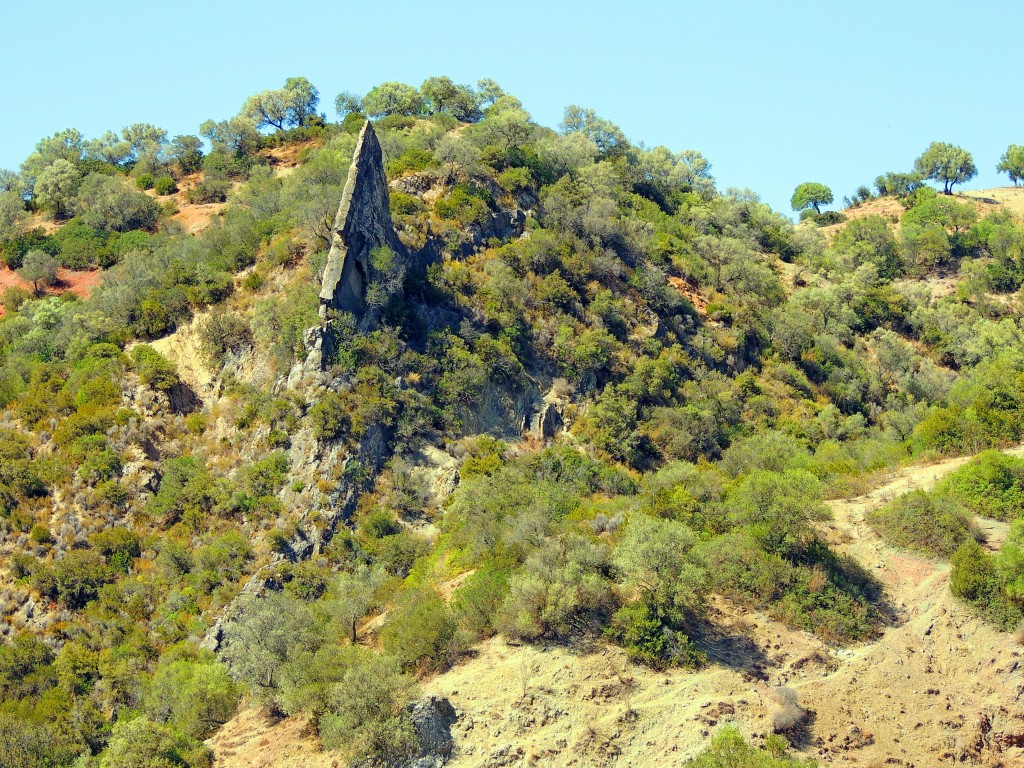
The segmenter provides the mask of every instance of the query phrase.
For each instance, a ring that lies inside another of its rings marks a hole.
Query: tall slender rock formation
[[[382,247],[390,248],[401,261],[408,256],[394,229],[389,208],[389,194],[380,145],[371,123],[367,121],[360,131],[340,205],[334,222],[332,243],[325,269],[320,299],[322,316],[328,308],[352,313],[362,325],[367,308],[366,292],[375,274],[370,254]]]

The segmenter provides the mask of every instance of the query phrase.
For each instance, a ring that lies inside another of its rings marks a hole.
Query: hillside
[[[1013,190],[943,196],[918,180],[907,194],[864,200],[837,226],[794,225],[747,192],[721,191],[699,151],[637,146],[610,120],[574,105],[557,131],[537,124],[518,99],[486,79],[471,89],[439,76],[417,87],[385,82],[361,97],[340,94],[338,123],[317,113],[319,93],[302,77],[250,98],[235,116],[203,123],[199,136],[175,136],[142,122],[91,140],[70,129],[43,139],[17,172],[0,172],[0,258],[21,280],[0,295],[0,753],[19,767],[382,765],[713,765],[724,749],[775,768],[817,765],[1011,764],[1021,759],[1016,630],[1024,615],[1024,461],[1012,447],[1024,442],[1024,330],[1020,326],[1024,234]]]
[[[754,741],[772,730],[776,688],[789,686],[814,718],[798,751],[825,766],[920,765],[1015,765],[1024,760],[1024,719],[1016,703],[1024,675],[1019,659],[1024,651],[1011,636],[994,631],[948,593],[948,566],[931,558],[914,557],[888,546],[864,524],[864,512],[910,490],[933,488],[937,480],[967,462],[961,458],[908,467],[864,496],[830,501],[836,518],[822,526],[825,537],[878,575],[895,610],[893,623],[879,639],[839,651],[804,632],[795,632],[762,613],[720,601],[712,611],[719,634],[705,641],[711,664],[709,670],[654,672],[632,663],[612,644],[576,653],[558,646],[530,647],[495,639],[478,646],[468,661],[430,681],[424,692],[447,697],[459,713],[452,766],[545,764],[555,766],[626,765],[641,767],[671,764],[695,756],[718,725],[735,722]],[[273,726],[250,708],[211,740],[218,766],[287,766],[297,753],[305,755],[298,764],[315,765],[315,740],[289,721]],[[988,546],[998,551],[1006,528],[989,535]]]

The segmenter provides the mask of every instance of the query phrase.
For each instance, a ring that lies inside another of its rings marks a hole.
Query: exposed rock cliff
[[[327,308],[352,313],[365,328],[374,322],[373,312],[368,313],[367,293],[373,281],[380,278],[381,264],[375,265],[372,257],[375,251],[386,248],[393,252],[399,263],[391,266],[392,271],[407,259],[406,250],[395,232],[390,214],[388,185],[383,165],[381,148],[371,123],[367,121],[360,131],[339,209],[335,219],[332,245],[329,253],[320,295],[322,316]]]

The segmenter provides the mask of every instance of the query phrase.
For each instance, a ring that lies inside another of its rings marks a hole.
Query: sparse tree
[[[444,76],[427,78],[421,86],[420,93],[423,99],[423,109],[430,114],[449,114],[461,121],[473,121],[479,119],[480,115],[477,105],[476,98],[471,88],[467,86],[455,84],[450,78]]]
[[[1011,144],[1003,154],[996,168],[998,172],[1007,174],[1016,187],[1020,180],[1024,178],[1024,146]]]
[[[319,103],[319,92],[306,77],[291,77],[286,80],[284,89],[291,94],[291,106],[288,121],[290,125],[297,126],[303,125],[309,118],[316,115],[316,110]]]
[[[181,174],[191,174],[201,169],[203,160],[202,141],[199,137],[192,135],[177,135],[171,142],[167,152],[169,160],[178,164]]]
[[[107,131],[101,137],[84,142],[84,147],[86,156],[112,165],[119,166],[131,156],[131,145],[116,133],[112,131]]]
[[[88,225],[98,229],[121,232],[152,227],[157,220],[159,207],[153,199],[128,185],[120,178],[95,173],[90,175],[82,182],[75,207],[79,217]]]
[[[506,96],[505,92],[497,82],[489,78],[485,78],[477,81],[477,98],[480,108],[484,109],[496,103],[500,97]]]
[[[820,206],[831,204],[833,200],[833,194],[830,188],[823,184],[814,182],[807,182],[797,186],[791,198],[791,205],[794,211],[802,211],[812,207],[817,214],[821,213]]]
[[[702,610],[707,589],[707,577],[690,553],[697,540],[696,535],[682,523],[654,518],[644,514],[636,514],[629,519],[624,538],[615,551],[613,562],[624,574],[627,584],[640,592],[644,601],[659,618],[678,620]]]
[[[34,193],[38,205],[52,212],[55,218],[64,218],[67,214],[81,180],[81,175],[74,163],[65,159],[57,159],[41,171],[35,181]]]
[[[563,133],[581,133],[596,145],[600,157],[605,158],[619,157],[625,154],[631,146],[620,127],[610,121],[598,116],[594,109],[585,109],[576,105],[571,105],[565,109],[564,117],[560,127]]]
[[[945,142],[933,142],[915,162],[915,171],[926,179],[930,179],[944,183],[943,193],[948,195],[952,194],[952,186],[965,182],[973,178],[978,174],[970,153],[959,147]]]
[[[84,145],[82,134],[74,129],[66,129],[39,141],[36,146],[35,150],[23,163],[21,167],[23,180],[28,190],[33,193],[34,186],[39,175],[57,160],[64,160],[75,166],[81,159]]]
[[[34,291],[38,294],[41,286],[53,285],[56,281],[58,262],[56,258],[42,251],[32,250],[25,255],[22,266],[17,272],[22,279],[32,282]]]
[[[343,91],[336,96],[335,101],[335,108],[339,117],[343,119],[352,113],[357,113],[362,111],[362,99],[356,94],[350,91]]]
[[[381,84],[372,89],[364,96],[362,103],[364,111],[372,117],[379,118],[391,115],[418,115],[422,108],[422,97],[417,89],[404,83],[389,81]]]
[[[18,232],[20,223],[28,217],[28,213],[25,208],[24,201],[19,193],[12,191],[0,192],[0,241],[11,238]]]

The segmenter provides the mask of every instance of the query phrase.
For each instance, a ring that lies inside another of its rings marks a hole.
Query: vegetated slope
[[[449,766],[518,765],[584,766],[605,765],[657,766],[679,764],[700,752],[712,732],[731,722],[755,742],[771,731],[779,707],[773,692],[784,685],[795,690],[799,704],[811,714],[802,735],[794,739],[799,754],[815,757],[821,766],[1017,765],[1024,757],[1024,719],[1017,700],[1024,681],[1021,646],[1008,635],[997,631],[948,593],[948,565],[889,547],[863,522],[866,511],[911,490],[929,490],[937,480],[969,460],[958,458],[907,467],[865,496],[830,501],[836,517],[822,526],[828,539],[879,576],[896,611],[892,623],[878,640],[838,650],[803,632],[795,632],[762,613],[719,601],[712,612],[719,632],[705,640],[709,669],[653,671],[629,661],[621,649],[609,644],[577,651],[558,646],[511,645],[498,637],[478,646],[457,667],[427,682],[424,691],[449,698],[461,717],[454,728],[456,752]],[[285,766],[316,742],[299,734],[303,720],[276,725],[254,709],[245,710],[210,741],[220,767],[237,768],[248,765]],[[988,544],[995,549],[1001,544],[998,527]],[[1022,447],[1009,452],[1024,456]]]
[[[370,758],[400,762],[422,746],[407,705],[425,692],[504,652],[570,660],[569,649],[601,647],[646,666],[630,674],[688,688],[704,674],[731,690],[747,677],[765,684],[834,665],[828,659],[910,631],[877,563],[847,556],[825,500],[853,496],[907,461],[1018,443],[1024,435],[1024,338],[1017,309],[1024,270],[1020,221],[999,210],[980,220],[976,209],[922,188],[900,201],[899,228],[879,216],[850,221],[830,239],[814,228],[794,227],[746,191],[719,191],[700,153],[634,146],[616,125],[588,110],[570,106],[559,131],[536,125],[519,101],[488,80],[471,90],[434,77],[418,88],[385,82],[361,99],[340,95],[341,122],[330,124],[315,113],[316,89],[297,77],[281,89],[254,95],[237,116],[201,126],[213,148],[139,124],[92,141],[68,130],[42,140],[18,174],[2,174],[0,246],[4,260],[105,266],[103,282],[86,300],[7,293],[0,328],[0,555],[3,563],[0,737],[24,745],[36,763],[114,768],[144,760],[204,766],[209,743],[243,761],[260,750],[253,717],[215,736],[245,697],[283,716],[290,735],[303,726],[342,762]],[[319,308],[320,282],[352,151],[368,114],[376,120],[394,223],[409,258],[387,251],[372,253],[363,298],[376,324]],[[804,751],[825,748],[798,692],[775,723],[774,704],[731,703],[762,734],[766,715]],[[220,206],[192,232],[152,196],[179,186],[192,204]],[[1024,571],[1006,552],[1007,578],[985,587],[1013,617],[1022,605],[1015,581]],[[728,713],[725,705],[684,746],[693,754]],[[896,573],[944,566],[893,555]],[[63,223],[33,232],[26,206]],[[877,726],[877,749],[894,749],[906,739]],[[659,725],[626,711],[620,733]],[[450,693],[466,713],[486,706]],[[937,275],[953,290],[931,291]],[[967,686],[979,707],[988,694]]]

